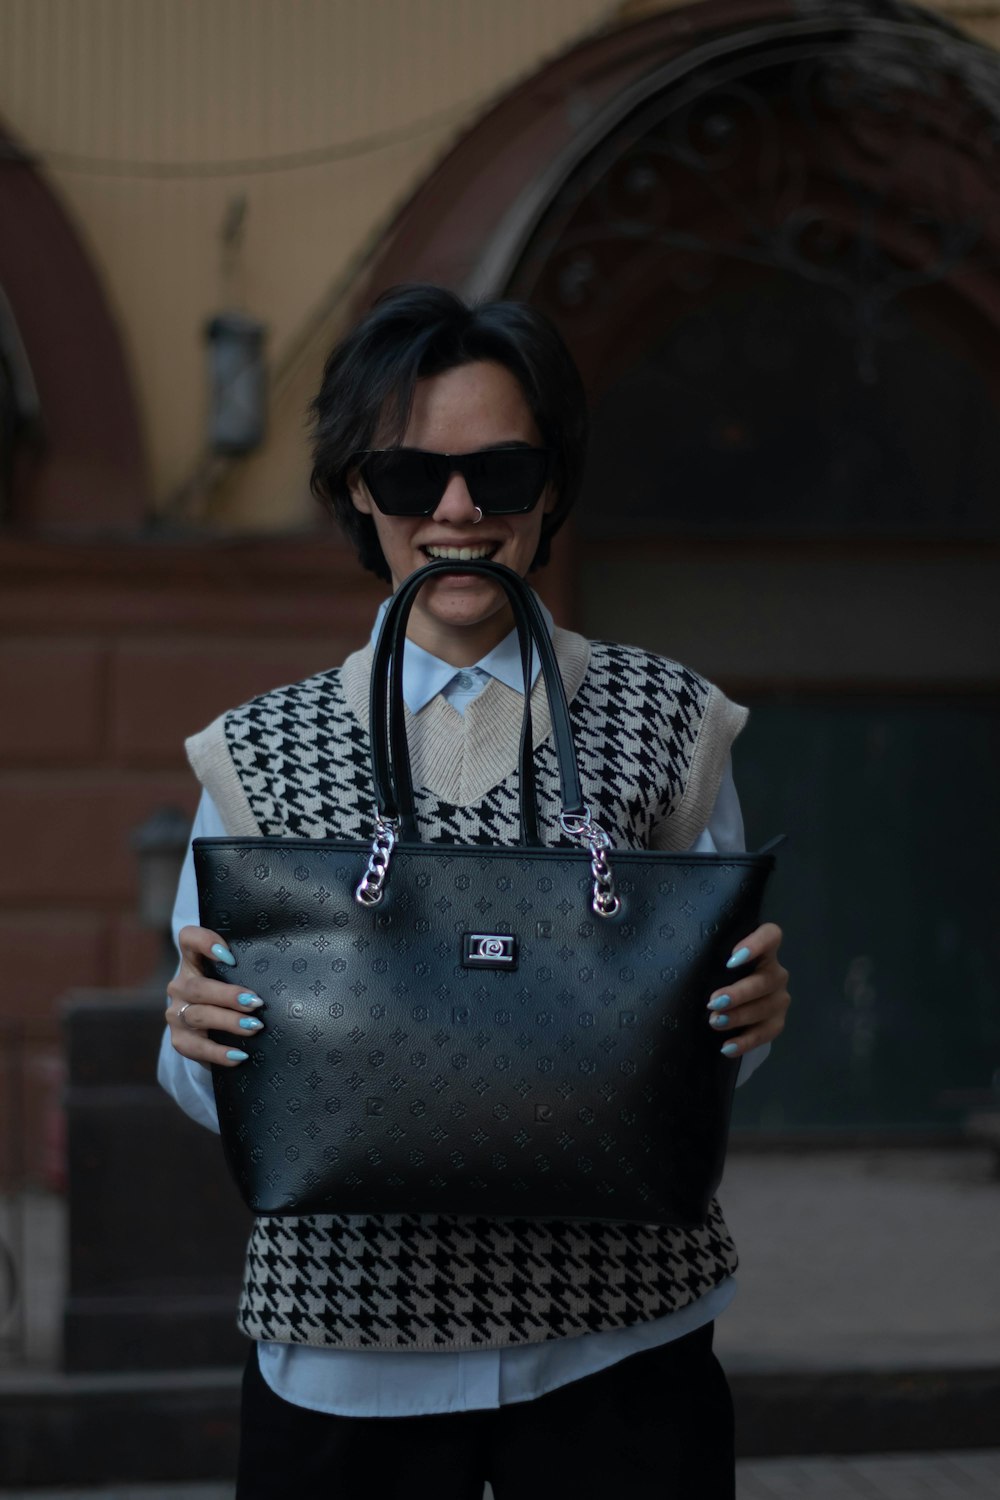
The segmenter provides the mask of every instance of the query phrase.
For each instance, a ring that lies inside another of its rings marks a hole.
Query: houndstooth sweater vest
[[[676,1311],[713,1288],[736,1268],[736,1251],[716,1202],[704,1227],[693,1230],[603,1223],[504,1221],[439,1216],[319,1216],[257,1219],[250,1239],[239,1321],[243,1332],[256,1339],[341,1348],[458,1350],[515,1345],[618,1328]],[[705,826],[716,798],[726,756],[746,714],[711,685],[680,665],[633,648],[594,643],[558,629],[553,639],[566,685],[586,801],[618,846],[687,849]],[[233,835],[369,838],[373,811],[367,723],[370,646],[336,669],[264,695],[225,715],[187,743],[192,765]],[[461,716],[440,696],[408,720],[419,826],[424,840],[509,845],[518,840],[517,752],[522,696],[493,679]],[[537,682],[532,697],[541,828],[546,842],[558,843],[558,776],[543,685]]]

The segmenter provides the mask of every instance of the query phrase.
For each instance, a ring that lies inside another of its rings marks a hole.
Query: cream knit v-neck
[[[476,802],[509,776],[517,764],[524,695],[491,676],[482,691],[459,714],[439,693],[417,715],[405,710],[414,784],[453,804],[466,805]],[[370,644],[348,657],[340,671],[347,704],[367,732],[369,725],[369,689],[373,651]],[[590,645],[582,636],[556,628],[553,643],[568,698],[572,700],[580,686],[590,660]],[[551,736],[551,720],[543,679],[540,674],[531,693],[532,727],[535,746],[543,744]]]

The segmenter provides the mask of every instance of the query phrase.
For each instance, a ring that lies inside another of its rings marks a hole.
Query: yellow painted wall
[[[93,257],[124,335],[143,411],[158,508],[176,506],[200,462],[206,391],[201,331],[206,318],[234,300],[267,323],[272,364],[281,373],[308,329],[317,331],[297,380],[280,375],[268,450],[232,474],[207,501],[211,517],[241,525],[283,526],[308,516],[301,416],[321,366],[326,320],[318,319],[352,260],[463,128],[497,95],[617,12],[607,0],[91,0],[0,0],[0,119],[40,159]],[[248,200],[243,247],[233,278],[223,277],[220,229],[234,197]],[[206,503],[196,495],[185,503],[195,515]]]
[[[673,6],[663,0],[0,0],[0,118],[39,159],[93,256],[122,330],[144,419],[158,511],[227,527],[283,528],[311,518],[303,422],[355,263],[436,160],[494,98],[591,31]],[[268,442],[256,456],[230,468],[205,465],[205,384],[202,328],[208,316],[229,305],[241,306],[268,324],[270,364],[275,374]],[[937,7],[982,39],[1000,47],[1000,0],[943,0]],[[225,275],[220,231],[235,198],[248,204],[242,247]]]

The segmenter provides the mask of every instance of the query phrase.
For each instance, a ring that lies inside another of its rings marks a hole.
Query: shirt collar
[[[403,668],[403,696],[406,705],[414,715],[422,710],[452,679],[461,669],[443,661],[408,639],[405,644]],[[520,693],[523,689],[520,653],[517,632],[514,628],[503,640],[474,665],[507,686]],[[385,600],[379,608],[371,635],[371,644],[375,645],[389,601]],[[535,594],[550,639],[554,630],[554,621],[550,611]],[[531,682],[533,687],[540,669],[537,653],[532,654]]]

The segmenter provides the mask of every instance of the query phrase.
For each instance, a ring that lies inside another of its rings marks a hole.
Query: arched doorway
[[[742,1110],[756,1126],[901,1126],[956,1123],[965,1105],[986,1096],[1000,1057],[1000,1021],[989,959],[991,845],[1000,827],[992,784],[1000,739],[1000,517],[995,500],[1000,474],[1000,211],[996,112],[1000,60],[933,17],[909,8],[717,4],[710,1],[586,44],[516,92],[465,139],[406,208],[367,288],[418,276],[529,299],[555,319],[581,362],[595,405],[591,476],[576,521],[569,592],[586,633],[630,639],[694,663],[755,709],[736,767],[753,837],[793,834],[774,900],[788,928],[800,1000],[797,1027]]]
[[[145,522],[149,496],[143,436],[125,351],[96,270],[67,215],[26,150],[0,126],[0,524],[19,533],[79,536],[109,531],[136,532]]]

